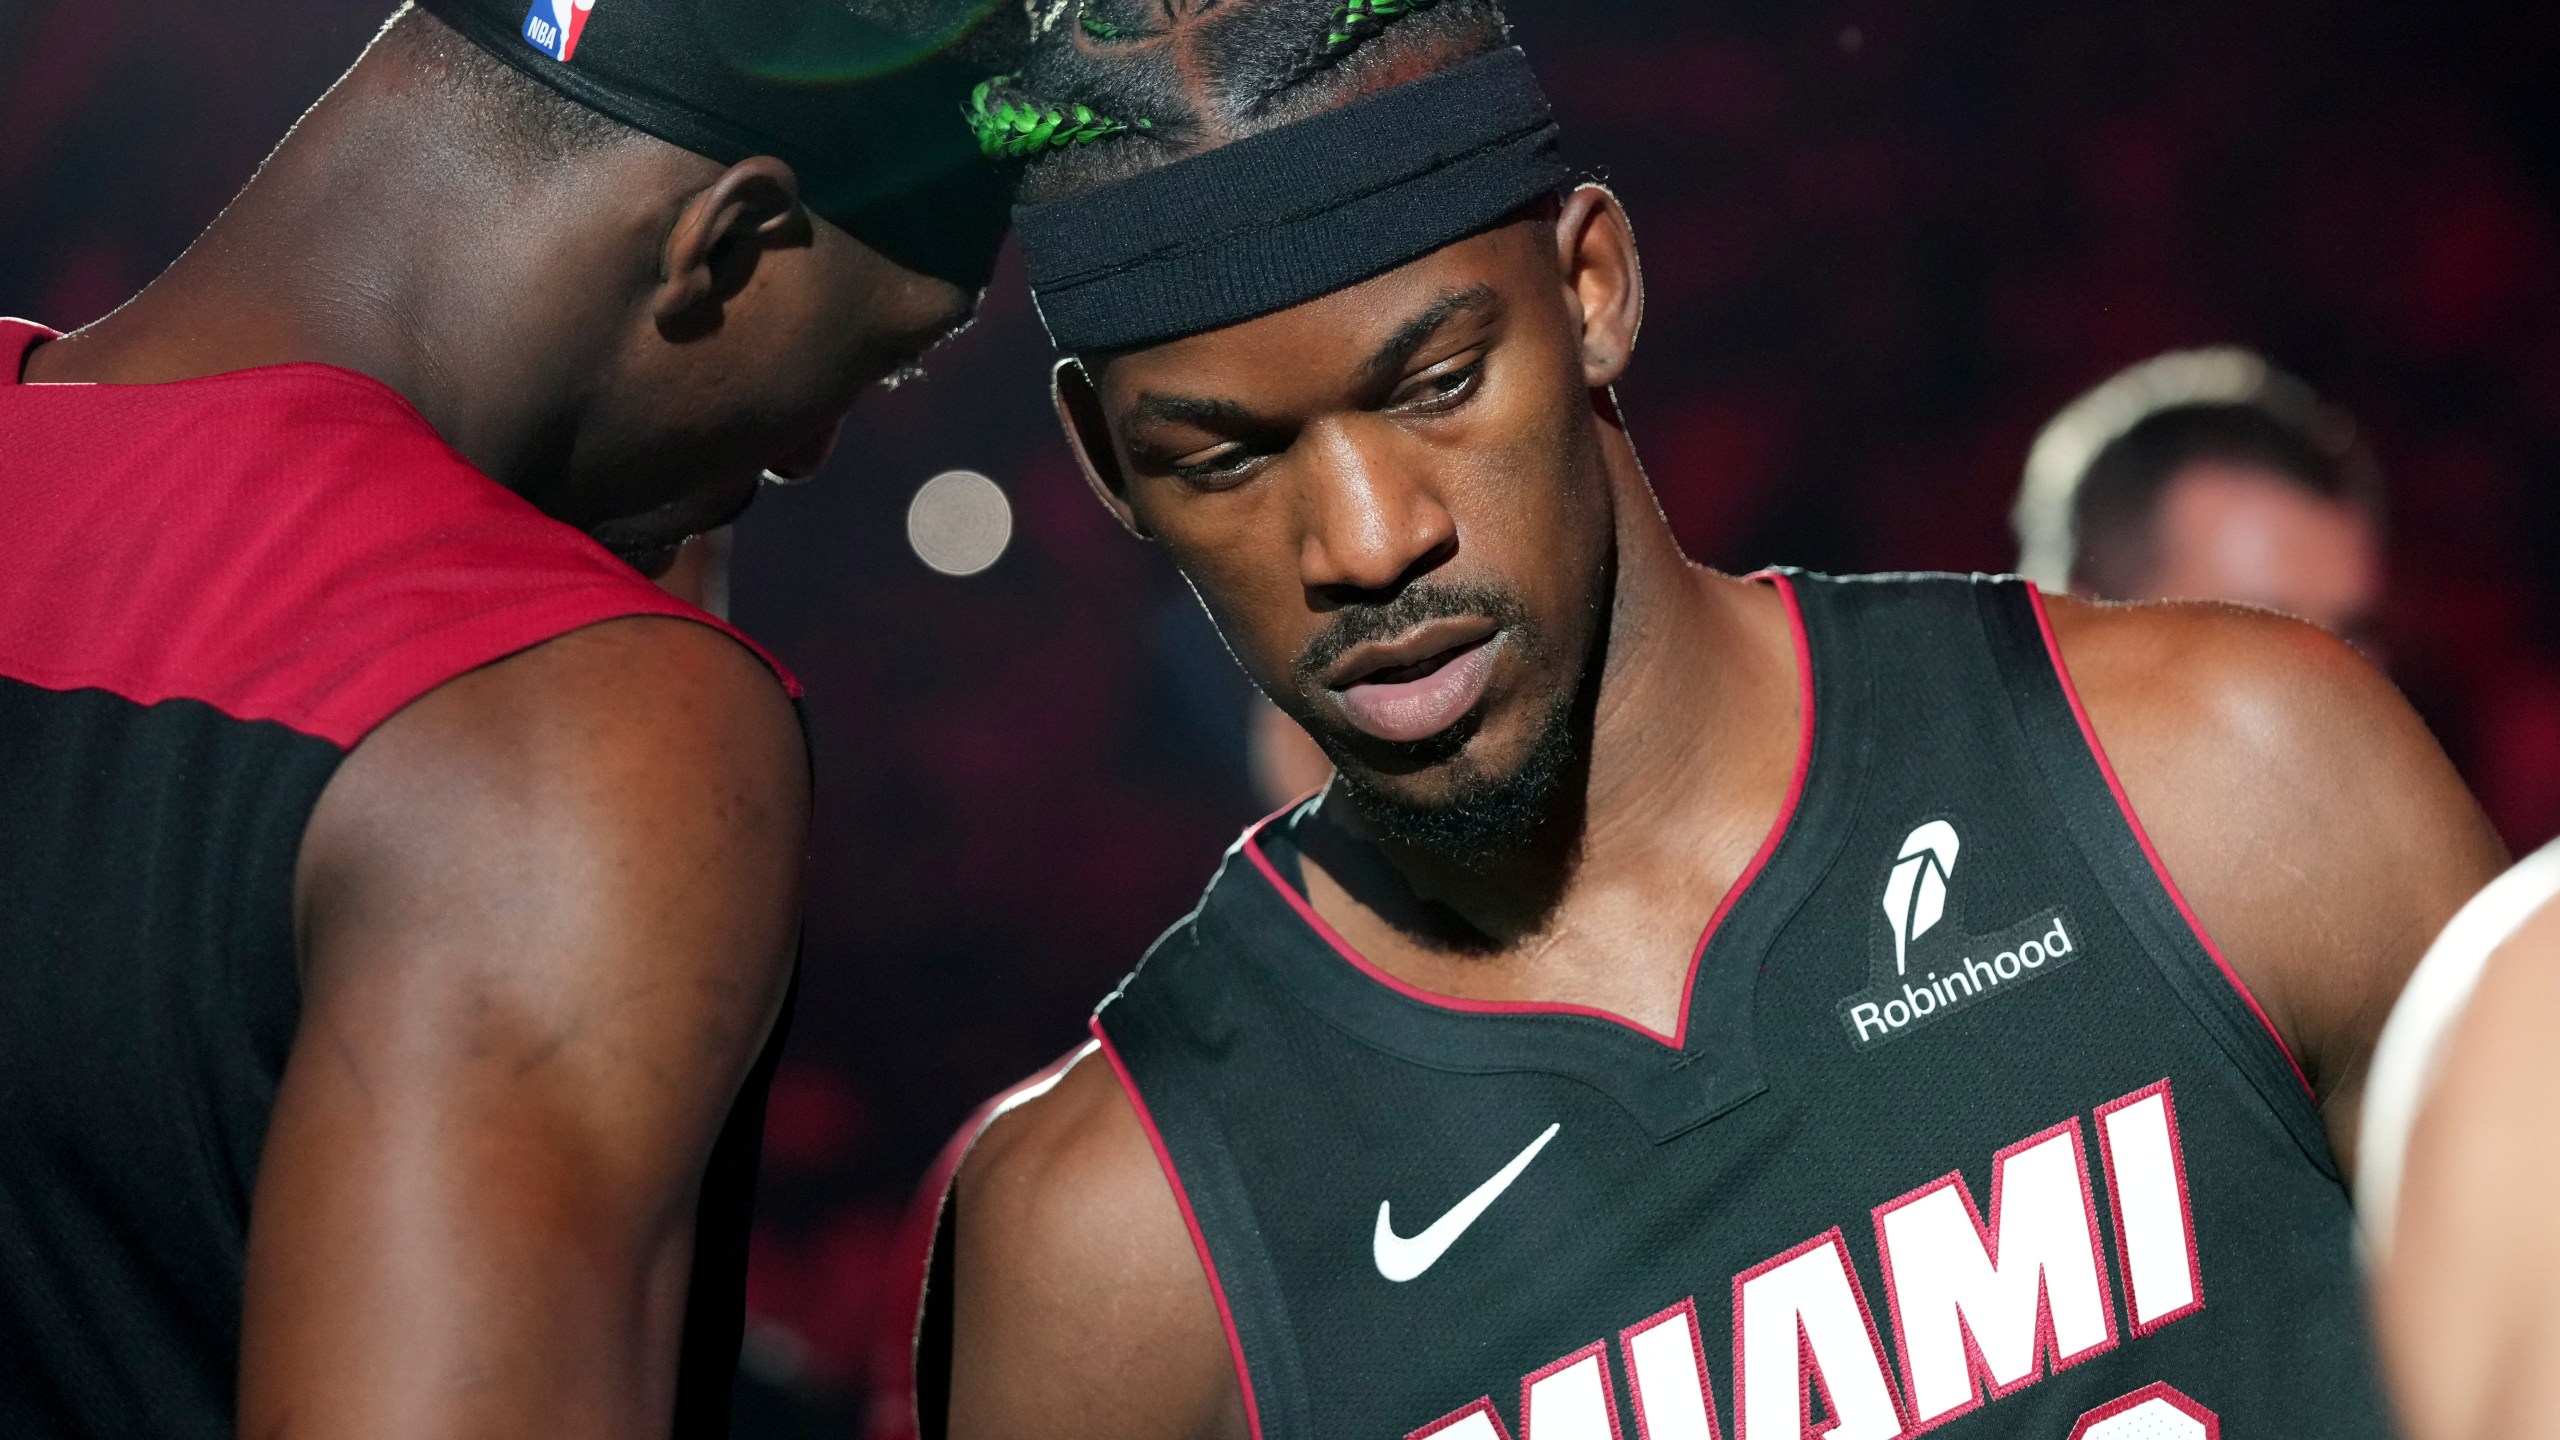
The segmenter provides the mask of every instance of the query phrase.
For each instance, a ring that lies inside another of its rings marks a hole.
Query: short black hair
[[[457,107],[486,149],[508,159],[531,164],[555,164],[639,138],[642,132],[576,101],[522,73],[414,4],[404,2],[385,24],[376,43],[399,47],[407,59],[464,103]]]
[[[2150,413],[2106,445],[2091,459],[2072,498],[2073,532],[2078,542],[2071,573],[2074,585],[2104,597],[2135,594],[2155,559],[2152,520],[2170,483],[2190,465],[2212,461],[2246,466],[2272,473],[2323,499],[2351,503],[2379,516],[2382,500],[2379,472],[2347,436],[2324,434],[2257,404],[2237,401],[2171,405]]]
[[[1508,24],[1496,0],[1033,0],[1035,37],[1020,70],[997,80],[982,98],[979,114],[1010,109],[1029,161],[1021,195],[1026,204],[1060,199],[1315,114],[1495,50],[1508,41]]]

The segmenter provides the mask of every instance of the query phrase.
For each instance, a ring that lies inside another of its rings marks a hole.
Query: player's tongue
[[[1398,744],[1429,739],[1457,722],[1473,708],[1486,689],[1492,665],[1492,648],[1489,636],[1445,651],[1416,664],[1384,670],[1340,690],[1342,706],[1355,727],[1376,738]]]

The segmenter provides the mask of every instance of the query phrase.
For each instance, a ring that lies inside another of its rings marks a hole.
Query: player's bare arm
[[[627,619],[590,627],[445,684],[381,727],[343,763],[313,815],[298,874],[305,1008],[270,1130],[250,1228],[240,1425],[259,1440],[329,1435],[596,1437],[664,1433],[669,1421],[697,1194],[708,1150],[775,1018],[793,949],[808,790],[802,742],[787,700],[755,657],[711,629],[678,620]]]
[[[2271,614],[2209,604],[2097,605],[2053,598],[2048,612],[2078,692],[2139,819],[2203,926],[2261,1006],[2315,1093],[2340,1164],[2350,1167],[2363,1074],[2384,1020],[2408,973],[2447,919],[2507,863],[2504,848],[2425,726],[2384,676],[2347,646],[2314,627]]]
[[[2560,1006],[2560,905],[2546,901],[2490,957],[2441,1052],[2442,1065],[2408,1145],[2396,1225],[2377,1284],[2378,1327],[2404,1421],[2415,1440],[2514,1440],[2549,1435],[2560,1412],[2560,1327],[2554,1324],[2552,1280],[2560,1271],[2560,1229],[2552,1223],[2551,1195],[2560,1178],[2560,1152],[2545,1141],[2560,1092],[2560,1051],[2550,1043],[2549,1018]]]
[[[955,1440],[1240,1440],[1248,1433],[1241,1395],[1211,1290],[1169,1185],[1124,1091],[1098,1052],[1075,1064],[1048,1093],[1004,1112],[979,1138],[958,1176],[946,1222],[957,1228],[949,1434]]]

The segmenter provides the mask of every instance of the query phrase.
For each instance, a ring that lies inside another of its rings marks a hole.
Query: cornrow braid
[[[1147,119],[1125,120],[1102,116],[1083,103],[1060,105],[1044,104],[1000,93],[1015,77],[996,76],[978,84],[968,105],[968,119],[983,154],[994,159],[1017,159],[1094,142],[1125,133],[1150,129],[1153,123]]]
[[[968,119],[987,153],[1025,162],[1021,199],[1034,205],[1133,177],[1184,157],[1350,101],[1403,77],[1460,63],[1508,43],[1501,0],[1019,0],[1033,7],[1033,41],[1024,57],[968,106]]]
[[[1323,35],[1286,75],[1271,85],[1265,94],[1274,94],[1293,87],[1315,73],[1331,67],[1397,21],[1436,5],[1440,0],[1337,0],[1336,9]]]

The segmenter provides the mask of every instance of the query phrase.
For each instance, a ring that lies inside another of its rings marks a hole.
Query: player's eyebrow
[[[1362,381],[1373,384],[1400,372],[1437,333],[1461,314],[1491,312],[1499,307],[1499,297],[1490,285],[1481,283],[1441,293],[1399,327],[1359,365]],[[1267,422],[1246,407],[1229,400],[1147,392],[1135,399],[1126,418],[1131,422],[1185,424],[1231,434],[1264,426]]]
[[[1498,306],[1498,296],[1490,285],[1482,283],[1445,292],[1408,320],[1361,364],[1362,379],[1373,382],[1391,377],[1403,370],[1416,352],[1453,319],[1464,313],[1492,310]]]
[[[1132,406],[1129,419],[1139,421],[1193,425],[1204,429],[1231,431],[1253,428],[1264,423],[1252,411],[1234,401],[1148,392],[1140,395]]]

